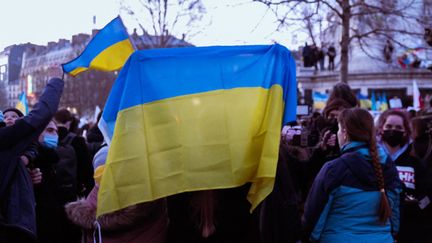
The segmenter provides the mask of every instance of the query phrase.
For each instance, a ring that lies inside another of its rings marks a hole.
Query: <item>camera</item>
[[[320,139],[320,135],[319,130],[316,126],[316,124],[313,117],[303,117],[303,120],[300,121],[301,125],[297,125],[287,126],[282,130],[283,138],[282,136],[283,141],[290,145],[300,147],[313,147],[318,143]]]

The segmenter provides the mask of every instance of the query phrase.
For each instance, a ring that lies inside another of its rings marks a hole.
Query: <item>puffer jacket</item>
[[[312,241],[329,243],[344,242],[393,243],[393,236],[398,232],[399,224],[399,197],[401,190],[401,185],[395,165],[382,149],[379,149],[381,162],[385,184],[385,188],[392,212],[392,217],[383,224],[378,221],[378,211],[380,200],[380,194],[376,177],[370,158],[368,149],[365,143],[352,142],[342,148],[342,156],[324,165],[314,182],[305,205],[305,210],[303,218],[303,224]]]

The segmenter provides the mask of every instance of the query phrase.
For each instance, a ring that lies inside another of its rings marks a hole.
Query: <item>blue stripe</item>
[[[138,51],[131,55],[115,82],[110,94],[103,114],[103,118],[109,128],[113,128],[118,112],[127,108],[152,102],[182,96],[196,94],[212,91],[239,88],[261,87],[267,89],[275,85],[280,85],[283,89],[283,98],[285,102],[284,123],[295,120],[296,116],[297,92],[295,62],[290,53],[285,47],[277,45],[269,46],[247,46],[184,48],[158,49]]]
[[[126,98],[121,101],[120,110],[126,109],[130,107],[169,98],[218,90],[252,87],[261,87],[267,89],[276,84],[280,85],[285,89],[284,85],[288,75],[294,68],[286,67],[286,61],[280,60],[290,58],[289,54],[282,56],[274,55],[273,49],[283,48],[279,46],[259,46],[254,49],[249,48],[239,53],[237,46],[237,55],[231,56],[231,48],[207,48],[202,51],[197,48],[165,49],[135,52],[124,67],[112,91],[117,93],[110,96],[122,96]],[[204,63],[202,58],[197,58],[192,53],[197,53],[201,56],[210,56]],[[219,51],[218,56],[211,56],[214,49]],[[278,66],[272,70],[279,70],[275,72],[266,69],[272,66]]]
[[[88,67],[93,59],[106,49],[113,45],[126,39],[128,39],[128,35],[122,22],[119,16],[108,24],[94,36],[80,56],[66,64],[63,64],[63,68],[64,72],[68,73],[74,70],[79,67]]]

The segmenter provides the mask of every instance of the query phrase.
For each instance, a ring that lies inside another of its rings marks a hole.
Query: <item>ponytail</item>
[[[372,159],[372,163],[377,179],[380,192],[380,200],[378,212],[379,217],[379,221],[384,224],[391,215],[391,210],[387,196],[385,191],[385,187],[383,174],[381,165],[378,159],[378,155],[377,151],[376,142],[375,136],[371,136],[370,147],[370,152]]]
[[[353,108],[344,110],[338,115],[338,120],[342,128],[346,129],[347,134],[351,141],[355,141],[364,142],[369,144],[369,148],[370,154],[372,158],[372,165],[374,169],[375,175],[377,179],[380,195],[380,199],[378,211],[379,221],[384,224],[391,216],[391,210],[387,195],[385,191],[385,183],[382,168],[378,158],[377,145],[375,133],[373,117],[371,115],[368,111],[360,108]]]

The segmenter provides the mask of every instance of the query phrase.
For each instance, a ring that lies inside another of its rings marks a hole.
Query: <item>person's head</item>
[[[55,122],[54,121],[50,121],[50,122],[44,130],[40,135],[38,140],[42,146],[49,148],[56,148],[58,144],[58,130]]]
[[[418,117],[411,119],[412,130],[412,134],[411,136],[413,140],[415,140],[421,138],[426,138],[429,134],[428,135],[429,132],[428,121],[429,123],[432,118],[432,117],[430,117],[427,119],[423,117]]]
[[[391,215],[391,211],[385,191],[385,183],[381,165],[379,161],[378,156],[373,117],[368,111],[360,108],[349,108],[351,109],[346,109],[341,112],[338,118],[339,126],[339,130],[337,134],[339,143],[341,147],[349,142],[362,142],[368,145],[370,155],[375,174],[378,182],[378,187],[381,194],[381,198],[378,213],[380,222],[384,223]]]
[[[386,143],[388,146],[393,147],[403,146],[409,142],[411,134],[410,120],[406,112],[399,110],[388,110],[380,115],[378,122],[378,134],[382,141]]]
[[[71,112],[66,109],[63,108],[63,109],[58,110],[54,116],[54,120],[58,128],[58,133],[60,140],[61,140],[66,137],[70,130],[71,130],[72,124],[73,122],[74,124],[74,118]]]
[[[3,111],[4,117],[4,121],[6,125],[7,126],[11,126],[15,124],[16,120],[17,120],[25,115],[19,110],[15,108],[9,108]]]
[[[359,107],[359,102],[356,96],[351,89],[349,85],[343,82],[339,82],[334,86],[332,91],[327,102],[331,102],[332,100],[337,98],[343,100],[348,103],[351,107]]]
[[[71,124],[73,120],[73,116],[72,116],[71,112],[66,109],[62,108],[64,109],[59,109],[54,116],[54,119],[58,127],[65,127],[68,129],[70,129]]]
[[[354,107],[352,106],[344,100],[342,99],[336,98],[327,102],[327,103],[324,109],[323,110],[323,114],[325,119],[330,120],[337,119],[341,111],[345,109],[346,109]]]
[[[368,144],[375,141],[375,130],[373,120],[373,118],[368,111],[360,108],[350,108],[342,111],[339,115],[338,120],[339,124],[338,137],[339,144],[341,147],[347,143],[353,141],[359,142],[363,142]]]

